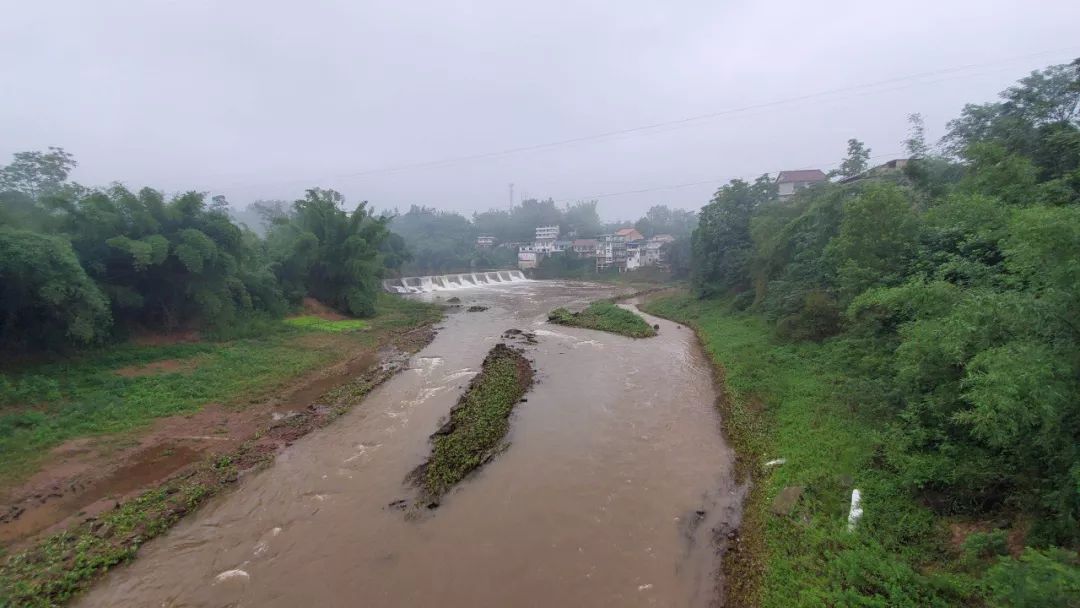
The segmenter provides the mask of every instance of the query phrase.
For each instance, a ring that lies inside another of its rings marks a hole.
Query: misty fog
[[[901,153],[907,113],[922,112],[932,141],[966,102],[993,98],[1001,83],[1075,55],[1080,3],[1059,1],[1037,4],[1016,1],[872,3],[637,2],[469,3],[329,2],[8,2],[0,26],[0,155],[61,145],[80,160],[72,179],[93,186],[119,180],[130,186],[221,193],[239,207],[257,199],[297,199],[312,185],[332,188],[384,210],[420,204],[467,213],[507,205],[523,198],[554,198],[558,203],[597,198],[605,220],[637,218],[655,203],[696,210],[722,182],[786,169],[836,166],[850,137],[860,137],[880,160]],[[715,118],[516,153],[416,168],[429,162],[494,153],[724,112]]]

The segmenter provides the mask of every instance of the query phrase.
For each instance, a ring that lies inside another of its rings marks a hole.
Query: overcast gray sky
[[[351,200],[367,199],[380,209],[422,204],[467,212],[508,205],[508,183],[521,195],[569,200],[711,180],[709,184],[600,197],[600,213],[608,219],[637,217],[653,203],[698,209],[721,181],[784,169],[833,166],[843,155],[847,138],[860,137],[882,158],[901,152],[908,112],[922,112],[934,140],[966,101],[984,101],[1030,70],[1080,56],[1080,1],[1042,1],[773,2],[706,0],[685,1],[461,2],[216,0],[2,0],[0,27],[0,163],[16,151],[63,145],[80,163],[74,178],[90,186],[116,181],[174,191],[194,189],[224,194],[237,206],[258,198],[296,198],[310,185],[338,188]],[[685,124],[513,154],[387,173],[385,169],[547,143],[748,107],[755,107]],[[907,76],[953,68],[958,70],[913,78]]]

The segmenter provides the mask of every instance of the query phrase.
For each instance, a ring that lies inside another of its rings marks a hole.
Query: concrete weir
[[[498,270],[464,273],[411,277],[383,280],[383,288],[388,292],[401,294],[412,293],[428,293],[436,291],[452,290],[503,283],[513,283],[529,281],[520,270]]]

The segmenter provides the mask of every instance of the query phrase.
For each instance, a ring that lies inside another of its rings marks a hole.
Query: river
[[[613,288],[589,284],[536,281],[442,292],[438,295],[491,307],[485,312],[449,314],[434,341],[415,356],[407,369],[372,392],[363,403],[325,429],[306,436],[279,455],[274,466],[245,478],[236,490],[216,498],[165,535],[145,545],[132,565],[116,569],[76,603],[81,606],[213,607],[224,606],[396,607],[405,606],[714,606],[720,587],[717,540],[737,522],[742,490],[733,483],[733,453],[724,443],[710,368],[691,331],[668,321],[645,317],[660,326],[658,337],[636,340],[596,331],[548,325],[545,313],[558,306],[577,306],[614,293]],[[537,344],[524,347],[537,372],[537,383],[512,416],[509,448],[451,492],[439,508],[413,518],[387,505],[411,495],[402,480],[429,454],[428,438],[451,408],[488,351],[510,327],[537,333]]]

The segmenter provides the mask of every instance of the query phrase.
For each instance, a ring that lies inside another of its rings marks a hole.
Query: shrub
[[[840,333],[842,320],[841,311],[835,300],[823,291],[815,290],[806,295],[801,308],[798,313],[782,318],[778,323],[776,329],[778,336],[798,341],[806,340],[819,341]]]
[[[636,338],[650,337],[657,335],[655,329],[647,323],[639,315],[610,303],[610,302],[593,302],[584,311],[573,313],[564,308],[555,309],[549,315],[548,320],[553,323],[564,325],[600,330]]]
[[[1028,548],[1019,559],[1003,558],[988,571],[985,583],[988,597],[992,600],[994,606],[1013,608],[1080,608],[1080,571],[1076,553],[1060,549],[1050,549],[1043,551]]]
[[[43,235],[31,231],[0,228],[0,343],[19,344],[30,341],[39,346],[56,347],[68,344],[85,344],[100,340],[105,336],[112,322],[108,301],[81,266],[69,242],[61,237]]]

